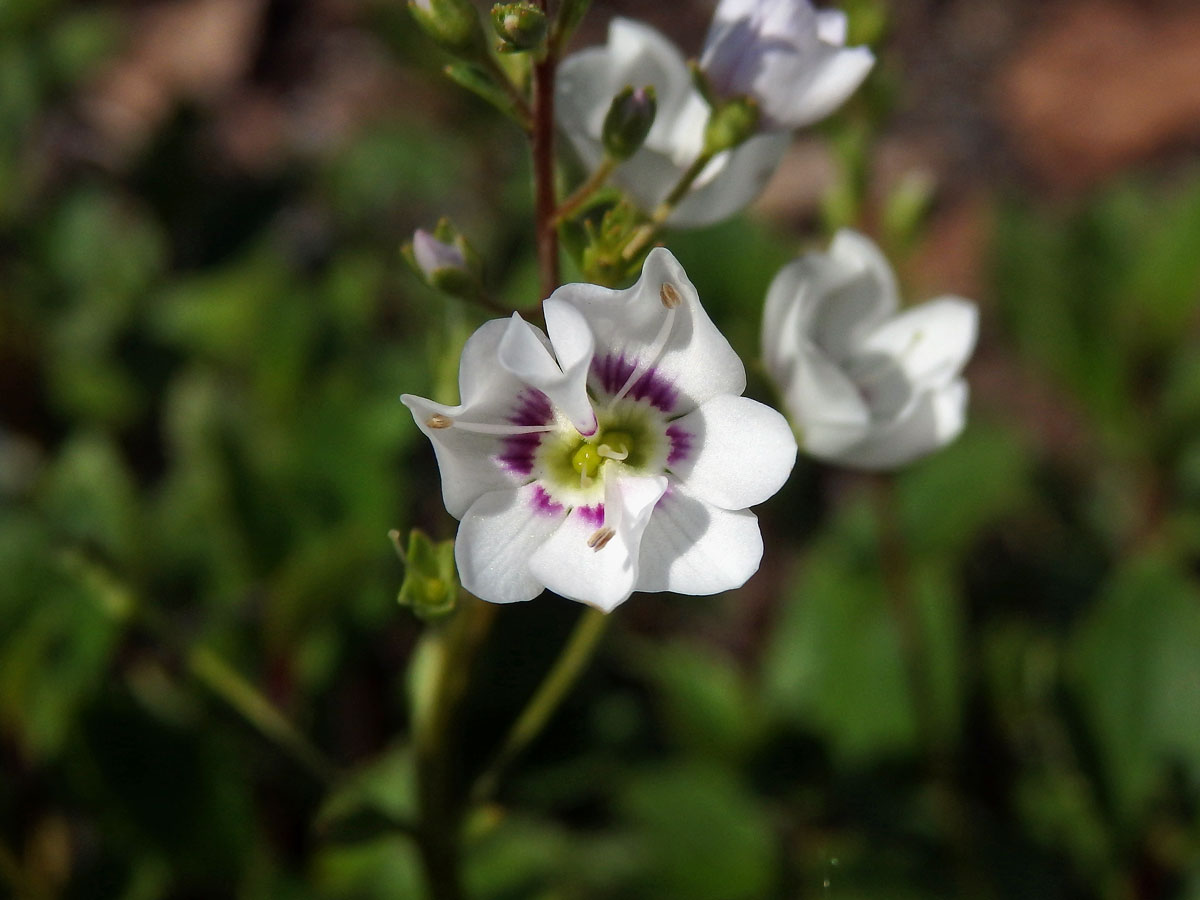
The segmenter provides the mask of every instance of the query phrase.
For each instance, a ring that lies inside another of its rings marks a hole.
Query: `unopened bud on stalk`
[[[436,620],[453,612],[458,595],[459,583],[454,558],[454,544],[452,540],[435,543],[421,531],[415,529],[410,533],[406,552],[401,545],[402,536],[396,531],[389,535],[405,565],[405,576],[397,598],[400,605],[409,607],[422,620]]]
[[[656,95],[652,85],[636,89],[628,86],[614,97],[603,124],[602,136],[603,144],[609,156],[618,161],[629,158],[641,147],[653,124],[657,110]]]
[[[519,52],[539,49],[543,46],[548,30],[548,21],[545,12],[535,5],[524,0],[518,2],[498,3],[493,6],[491,11],[493,26],[500,40],[497,50],[501,52]]]
[[[420,27],[435,41],[446,50],[461,56],[475,57],[485,50],[483,30],[477,12],[469,0],[408,0],[409,11]]]
[[[731,100],[713,108],[705,131],[704,152],[713,155],[738,146],[756,133],[760,117],[759,107],[753,99],[748,97],[742,97]]]
[[[477,256],[464,238],[447,220],[443,218],[432,233],[420,228],[414,234],[412,242],[402,247],[402,254],[419,276],[430,286],[446,294],[466,299],[478,298],[482,291],[481,266]]]

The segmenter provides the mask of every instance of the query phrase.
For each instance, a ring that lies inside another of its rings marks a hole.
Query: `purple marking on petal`
[[[666,429],[666,435],[670,441],[671,445],[667,461],[667,465],[674,465],[686,459],[691,451],[694,436],[677,425],[673,424]]]
[[[598,528],[603,525],[605,516],[604,504],[600,503],[593,506],[581,506],[576,508],[576,512],[584,522]]]
[[[541,391],[531,388],[525,388],[518,396],[515,410],[508,417],[509,423],[519,426],[533,426],[547,424],[552,418],[552,408],[549,398]]]
[[[503,467],[511,473],[520,476],[526,476],[532,473],[534,462],[534,457],[544,435],[539,433],[508,436],[502,440],[503,451],[494,458]]]
[[[534,457],[544,435],[540,433],[507,436],[501,440],[502,451],[496,458],[497,462],[511,473],[520,476],[527,476],[532,473]],[[514,411],[508,416],[508,421],[515,426],[535,426],[547,424],[553,416],[550,401],[542,392],[530,388],[522,391],[517,397]]]
[[[678,392],[674,385],[652,366],[639,376],[626,395],[633,399],[644,400],[665,413],[672,412],[678,397]],[[615,395],[624,385],[636,368],[637,360],[627,360],[624,355],[609,354],[593,360],[591,370],[601,389],[610,396]]]
[[[537,485],[531,499],[531,505],[535,513],[546,516],[557,516],[561,514],[563,510],[563,506],[554,501],[541,485]]]

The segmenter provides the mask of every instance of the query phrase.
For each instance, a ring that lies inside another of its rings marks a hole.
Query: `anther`
[[[452,419],[441,414],[433,414],[427,421],[427,426],[433,429],[443,429],[451,427],[454,423]]]
[[[590,536],[586,545],[594,551],[598,551],[604,548],[612,539],[615,535],[615,530],[609,527],[601,527]]]
[[[663,305],[668,309],[674,309],[682,303],[682,299],[673,284],[669,283],[663,283],[660,288],[660,299]]]

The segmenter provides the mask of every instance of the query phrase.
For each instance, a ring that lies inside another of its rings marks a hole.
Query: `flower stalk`
[[[476,780],[469,797],[474,805],[485,803],[494,795],[500,779],[511,765],[542,731],[594,656],[609,623],[609,616],[595,608],[589,608],[581,615],[557,660],[508,732],[500,749],[485,771]]]
[[[531,143],[535,196],[535,236],[541,296],[546,298],[559,284],[558,234],[555,219],[557,206],[555,172],[555,79],[558,59],[553,47],[534,64]],[[538,6],[545,12],[547,0],[538,0]]]
[[[465,808],[458,779],[457,733],[462,705],[468,689],[477,656],[491,628],[496,607],[465,596],[460,599],[458,612],[443,625],[429,629],[418,652],[418,658],[429,665],[427,670],[418,669],[418,684],[414,686],[413,718],[416,753],[419,819],[416,832],[416,841],[432,900],[461,900],[465,897],[460,866],[462,821]]]
[[[593,195],[605,185],[618,163],[615,159],[608,157],[591,174],[586,181],[561,203],[556,212],[553,220],[555,225],[560,225],[570,219],[586,202]]]
[[[710,152],[702,152],[685,171],[669,193],[653,212],[649,221],[637,229],[622,253],[623,259],[630,261],[634,259],[653,242],[677,206],[687,195],[693,184],[711,161],[714,155]]]

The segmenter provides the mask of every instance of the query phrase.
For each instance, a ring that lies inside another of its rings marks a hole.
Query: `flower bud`
[[[400,549],[400,533],[392,532],[390,536],[405,564],[405,576],[397,598],[399,604],[410,608],[417,617],[427,621],[442,617],[453,611],[457,599],[459,584],[454,558],[454,544],[452,540],[435,543],[421,531],[415,529],[410,533],[406,553]]]
[[[402,248],[402,253],[417,274],[430,286],[444,293],[466,299],[472,299],[479,296],[482,290],[481,267],[477,256],[466,241],[447,220],[443,219],[432,233],[420,228],[415,232],[411,243]]]
[[[484,51],[483,32],[477,12],[469,0],[408,0],[409,11],[422,29],[443,48],[453,53],[464,56],[477,56]]]
[[[705,132],[704,149],[706,153],[714,155],[737,146],[756,133],[759,120],[759,109],[757,104],[752,98],[742,97],[727,102],[713,108]]]
[[[545,12],[535,5],[524,0],[518,2],[498,3],[493,6],[491,12],[493,24],[500,41],[497,49],[501,52],[518,52],[538,49],[542,46],[548,32],[548,21]]]
[[[653,124],[657,111],[656,94],[652,85],[636,89],[627,86],[614,98],[604,121],[602,133],[603,144],[609,156],[616,160],[624,160],[633,155],[642,145]]]

